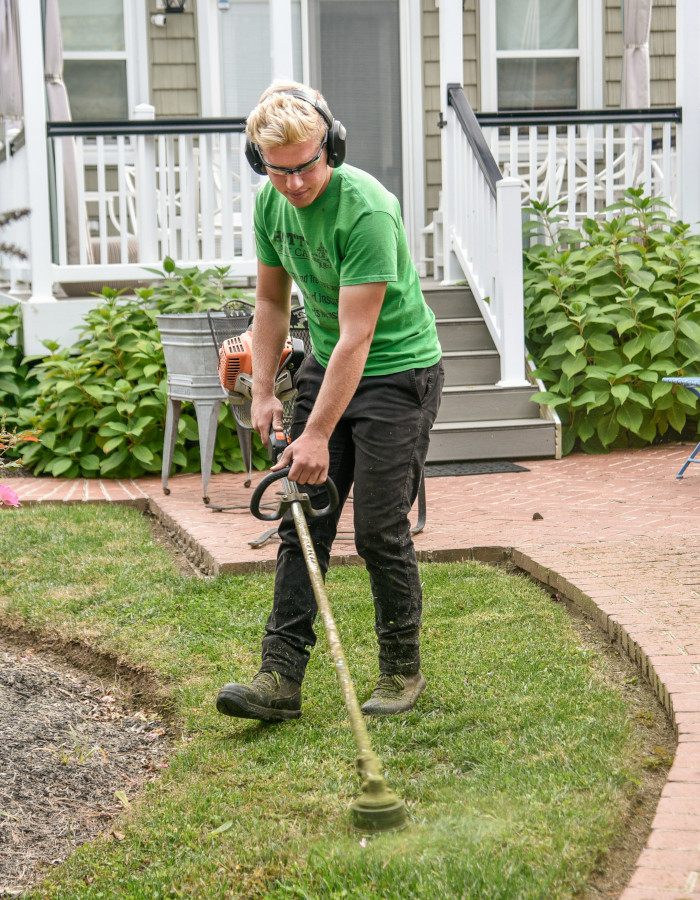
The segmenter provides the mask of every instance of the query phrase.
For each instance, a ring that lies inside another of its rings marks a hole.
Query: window
[[[602,3],[587,0],[481,0],[481,22],[482,110],[506,110],[590,108],[602,105]]]
[[[577,108],[579,104],[579,56],[577,0],[497,0],[497,39],[496,43],[498,109],[530,109]]]
[[[124,9],[123,0],[59,0],[64,54],[64,78],[69,98],[73,120],[128,118],[129,104]]]

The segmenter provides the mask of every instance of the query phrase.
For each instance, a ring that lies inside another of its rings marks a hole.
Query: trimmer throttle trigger
[[[273,463],[276,463],[290,442],[290,439],[283,429],[275,429],[273,425],[270,431],[268,447],[270,457]]]

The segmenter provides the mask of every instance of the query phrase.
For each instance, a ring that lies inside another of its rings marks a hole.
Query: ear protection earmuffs
[[[344,161],[346,153],[346,130],[342,123],[334,119],[333,115],[325,102],[297,89],[288,89],[275,92],[282,94],[290,94],[312,105],[328,125],[328,135],[326,145],[328,156],[328,165],[333,168],[339,167]],[[259,146],[246,139],[245,154],[247,161],[255,172],[265,176],[267,172]]]

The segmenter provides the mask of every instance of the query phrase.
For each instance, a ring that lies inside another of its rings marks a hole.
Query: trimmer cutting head
[[[350,809],[354,828],[359,831],[367,833],[372,833],[401,830],[408,825],[408,814],[404,802],[386,783],[382,776],[370,775],[362,784],[360,796],[351,804]]]

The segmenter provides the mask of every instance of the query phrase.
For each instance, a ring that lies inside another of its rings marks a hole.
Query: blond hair
[[[247,118],[246,133],[251,142],[262,148],[277,147],[297,143],[302,143],[313,138],[320,143],[328,130],[328,124],[322,116],[309,102],[290,94],[279,92],[289,90],[299,90],[325,103],[321,93],[299,82],[274,81],[263,93],[257,105]]]

